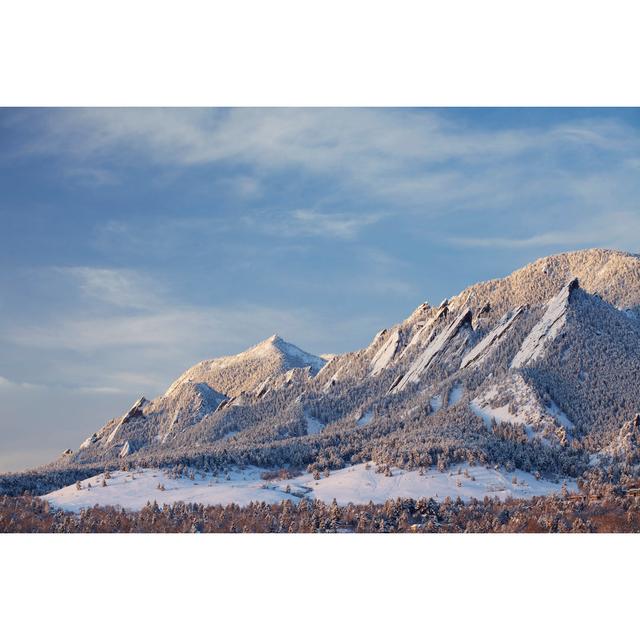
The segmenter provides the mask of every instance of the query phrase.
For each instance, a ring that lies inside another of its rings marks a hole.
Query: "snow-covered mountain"
[[[325,360],[302,350],[274,335],[240,354],[202,361],[189,369],[173,382],[164,394],[151,401],[142,397],[121,417],[109,422],[81,444],[76,459],[83,460],[96,456],[107,457],[117,455],[123,458],[141,449],[171,446],[179,436],[219,410],[265,396],[269,391],[291,383],[308,381],[326,364]]]
[[[436,306],[423,302],[405,321],[379,332],[368,346],[358,351],[326,357],[313,356],[275,336],[240,354],[203,361],[183,373],[162,396],[150,401],[141,398],[131,409],[94,433],[74,452],[68,452],[49,469],[91,469],[129,465],[151,468],[197,468],[208,474],[252,467],[267,469],[285,468],[313,474],[372,463],[380,470],[396,468],[408,472],[463,464],[492,466],[545,476],[577,477],[590,467],[612,461],[636,442],[633,419],[640,409],[640,256],[615,251],[587,250],[543,258],[501,279],[476,284]]]

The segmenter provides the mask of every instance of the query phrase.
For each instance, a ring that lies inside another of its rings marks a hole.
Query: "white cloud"
[[[293,233],[297,232],[305,234],[342,238],[353,238],[360,229],[378,220],[380,216],[368,215],[357,215],[323,214],[309,210],[298,210],[293,213],[291,218]]]
[[[513,249],[535,247],[550,247],[559,246],[564,247],[587,246],[614,248],[637,252],[640,248],[640,213],[621,212],[600,216],[582,221],[567,229],[556,229],[545,232],[523,237],[489,236],[448,236],[447,241],[451,244],[464,247]]]
[[[376,223],[384,217],[380,214],[365,214],[323,213],[308,209],[299,209],[291,212],[276,214],[248,215],[243,218],[246,225],[253,230],[257,229],[265,233],[286,237],[322,237],[331,239],[350,240],[356,238],[360,231],[367,227]]]
[[[334,180],[389,200],[399,196],[417,199],[429,194],[450,192],[463,186],[467,168],[499,167],[532,153],[564,152],[579,149],[583,151],[615,151],[623,155],[638,155],[640,142],[624,124],[603,119],[575,121],[570,124],[546,128],[474,129],[435,111],[374,109],[75,109],[53,112],[29,152],[58,153],[62,147],[85,166],[89,161],[99,166],[108,161],[109,153],[126,151],[134,157],[160,166],[187,167],[224,162],[227,168],[250,167],[262,176],[280,170],[300,170],[309,174],[329,176]],[[247,177],[243,169],[237,187],[251,197],[260,189],[256,177]],[[459,169],[452,171],[450,163],[456,163]]]
[[[304,332],[307,320],[311,326],[317,324],[309,313],[296,310],[246,305],[239,307],[183,307],[165,310],[159,309],[135,315],[113,313],[103,317],[84,314],[78,309],[45,325],[36,324],[17,327],[6,333],[5,338],[13,343],[40,349],[65,349],[85,353],[93,353],[116,348],[147,349],[162,349],[168,352],[199,350],[202,355],[220,355],[245,348],[277,332],[285,336]]]
[[[73,389],[75,392],[83,394],[92,395],[123,395],[131,392],[125,390],[113,387],[103,386],[80,386]]]
[[[25,382],[18,382],[14,381],[0,375],[0,390],[10,391],[23,390],[37,389],[42,387],[41,385]]]
[[[77,282],[83,293],[108,304],[121,307],[145,309],[158,305],[159,299],[154,289],[157,285],[149,279],[130,269],[116,269],[79,266],[73,267],[56,268],[56,271],[68,275]]]

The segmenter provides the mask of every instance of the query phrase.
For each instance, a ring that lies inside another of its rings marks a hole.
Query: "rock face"
[[[528,335],[512,362],[511,368],[525,367],[528,363],[534,362],[544,354],[545,346],[557,336],[565,324],[567,311],[572,291],[578,288],[578,279],[574,278],[554,297],[548,303],[543,317]]]
[[[385,369],[392,360],[398,351],[400,344],[400,335],[398,330],[394,330],[389,337],[375,354],[371,362],[371,375],[377,375]]]
[[[525,309],[522,305],[504,315],[493,329],[473,348],[464,357],[461,364],[461,369],[471,365],[476,366],[481,363],[482,360],[487,357],[503,337],[509,330],[513,324]]]
[[[365,349],[326,358],[315,357],[275,335],[239,355],[205,360],[186,371],[159,397],[149,402],[141,398],[122,416],[111,421],[87,438],[77,453],[66,455],[60,464],[99,464],[124,458],[139,464],[188,464],[281,466],[335,468],[375,458],[379,463],[412,467],[433,465],[445,457],[490,463],[508,461],[527,470],[542,468],[576,474],[591,454],[598,454],[620,439],[632,446],[637,437],[619,433],[640,409],[640,314],[627,311],[640,306],[640,257],[618,252],[591,250],[544,258],[504,278],[475,285],[435,307],[423,302],[405,321],[379,332]]]
[[[416,329],[408,343],[406,348],[401,355],[403,356],[411,352],[411,349],[422,345],[426,342],[433,336],[434,328],[437,324],[443,321],[447,316],[449,309],[447,305],[447,301],[444,301],[435,311],[431,316],[426,318],[423,322],[414,322]],[[416,314],[416,311],[407,321],[411,327],[411,321]]]
[[[416,359],[407,372],[395,387],[393,392],[399,392],[405,389],[409,384],[419,382],[422,375],[440,354],[450,346],[453,339],[461,334],[463,327],[467,330],[463,339],[464,341],[469,333],[472,315],[470,309],[466,308],[448,325],[448,327],[436,335],[430,337],[427,341],[427,346],[419,357]]]
[[[143,397],[140,397],[122,417],[107,438],[107,443],[111,443],[115,438],[122,426],[125,425],[135,419],[144,417],[143,408],[147,404],[147,400]]]

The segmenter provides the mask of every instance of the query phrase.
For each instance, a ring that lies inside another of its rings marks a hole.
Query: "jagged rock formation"
[[[387,367],[397,352],[400,345],[400,332],[396,329],[391,334],[384,344],[380,348],[376,353],[371,361],[371,375],[377,375],[383,371],[385,367]]]
[[[508,331],[516,320],[525,309],[523,306],[518,306],[513,310],[505,314],[494,328],[473,348],[466,354],[461,363],[461,369],[471,365],[476,366],[480,364],[490,353]]]
[[[108,444],[112,442],[118,433],[122,426],[127,424],[133,420],[144,417],[143,409],[147,402],[146,398],[142,397],[138,399],[119,421],[114,428],[109,434],[106,441]]]
[[[462,343],[460,346],[464,346],[470,334],[470,327],[472,314],[469,308],[462,311],[446,328],[437,334],[435,328],[427,340],[427,346],[421,354],[414,362],[400,381],[394,388],[394,392],[399,392],[406,388],[408,384],[419,382],[422,375],[440,354],[452,346],[453,339],[462,335]],[[463,328],[467,329],[463,334]]]
[[[544,354],[545,345],[556,337],[566,322],[566,318],[571,292],[578,288],[578,279],[574,278],[562,288],[560,292],[550,300],[546,307],[544,315],[528,335],[512,362],[511,367],[516,368],[526,366],[529,362],[534,362]]]

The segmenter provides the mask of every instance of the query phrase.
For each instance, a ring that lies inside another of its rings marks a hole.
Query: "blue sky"
[[[68,446],[72,448],[107,419],[123,412],[138,395],[156,396],[185,368],[202,359],[237,352],[274,333],[316,354],[362,348],[380,328],[404,319],[423,300],[435,303],[476,281],[502,276],[542,255],[592,246],[638,251],[640,240],[640,110],[624,109],[239,109],[233,110],[1,109],[0,122],[0,471],[46,462]]]

